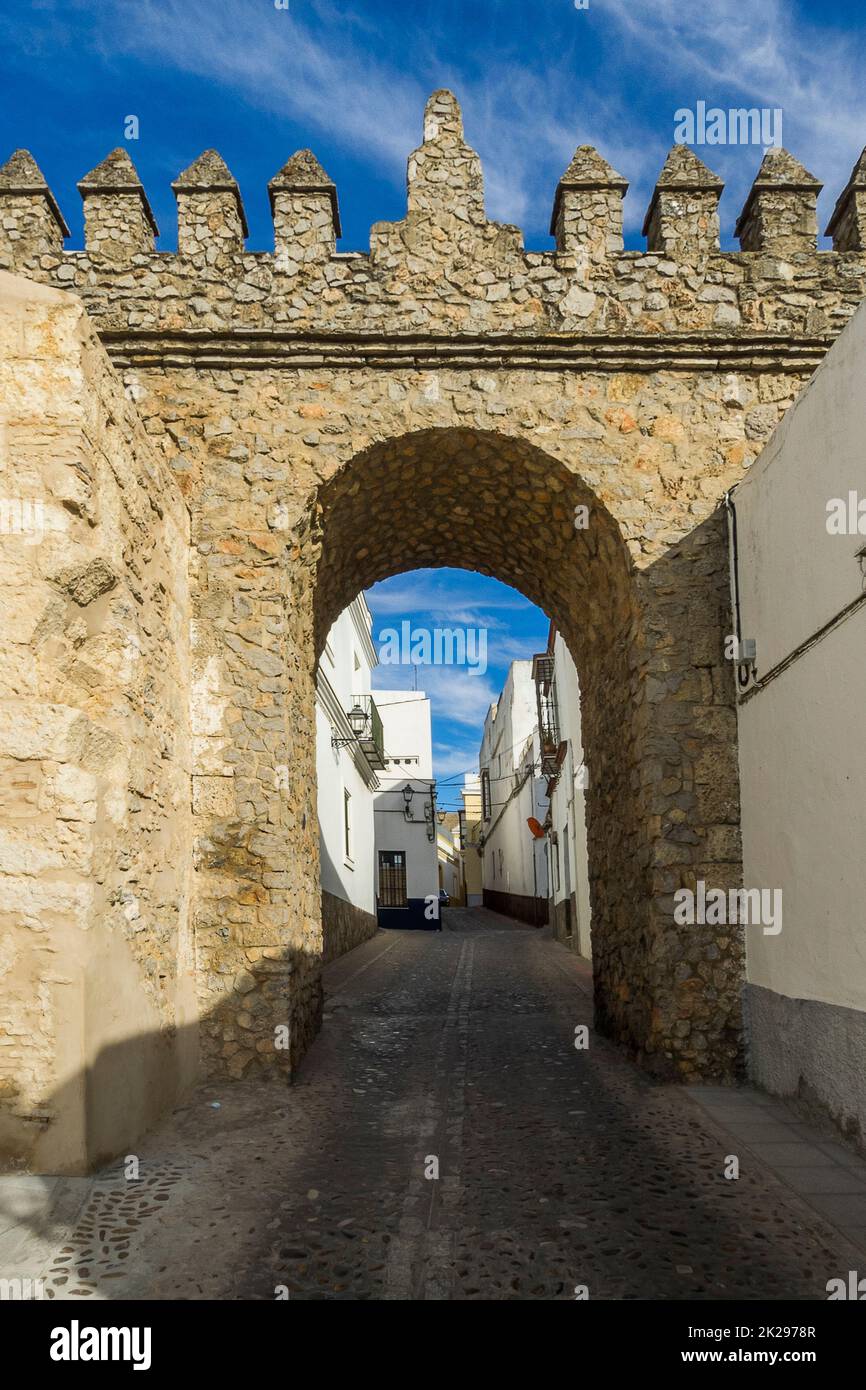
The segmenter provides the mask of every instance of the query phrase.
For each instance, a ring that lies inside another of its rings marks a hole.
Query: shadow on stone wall
[[[650,966],[651,993],[644,997],[654,1021],[645,1034],[660,1041],[654,1057],[638,1046],[637,1061],[662,1075],[688,1080],[725,1081],[742,1075],[744,1064],[742,997],[745,975],[743,926],[679,925],[674,921],[674,894],[681,888],[695,890],[697,880],[725,890],[742,885],[737,725],[733,664],[725,659],[725,637],[733,631],[729,582],[726,516],[722,506],[635,577],[645,621],[644,717],[640,815],[648,830],[649,852],[643,851],[649,921],[643,956]],[[592,934],[597,977],[607,978],[607,988],[596,991],[597,1027],[612,1038],[623,1036],[617,1017],[621,1001],[634,998],[643,981],[628,978],[629,954],[623,942],[606,972],[598,969],[612,942]]]
[[[101,1049],[92,1065],[56,1086],[28,1115],[16,1114],[9,1100],[0,1111],[0,1172],[51,1175],[89,1174],[132,1149],[194,1086],[212,1081],[222,1086],[247,1085],[250,1081],[226,1076],[209,1079],[200,1064],[200,1030],[208,1030],[223,1038],[233,1036],[244,997],[231,994],[196,1024],[138,1035]],[[277,1028],[288,1029],[292,1002],[287,989],[283,1007],[275,1011],[275,1021],[259,1017],[257,1048],[279,1051],[285,1035],[278,1036]],[[321,960],[315,957],[299,972],[297,960],[285,962],[287,981],[300,974],[308,984],[313,977],[321,999]],[[282,1077],[273,1068],[274,1090],[291,1083],[292,1075],[287,1061]]]

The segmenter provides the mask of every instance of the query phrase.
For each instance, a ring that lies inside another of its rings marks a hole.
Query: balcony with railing
[[[357,741],[371,767],[376,771],[385,768],[384,736],[382,720],[371,694],[353,696],[352,708],[346,714]]]
[[[537,655],[533,659],[533,673],[536,689],[538,724],[540,744],[542,775],[549,779],[557,776],[562,759],[563,751],[561,740],[555,676],[555,668],[553,656],[549,652]]]

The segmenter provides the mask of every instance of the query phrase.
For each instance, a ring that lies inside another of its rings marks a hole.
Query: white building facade
[[[547,651],[535,657],[533,663],[541,754],[541,774],[546,778],[550,807],[547,821],[550,904],[550,919],[557,937],[586,959],[591,957],[590,896],[586,830],[586,791],[589,773],[584,761],[581,732],[579,683],[576,668],[567,647],[555,624],[551,624]]]
[[[546,835],[534,835],[529,821],[542,828],[549,811],[545,785],[539,774],[540,748],[532,661],[513,661],[498,701],[488,710],[479,757],[482,803],[482,863],[483,905],[536,926],[544,926],[548,919],[548,872]]]
[[[719,859],[737,857],[739,812],[742,833],[743,883],[754,899],[745,925],[748,1064],[752,1078],[772,1092],[819,1108],[862,1147],[866,1142],[866,634],[866,312],[862,305],[828,352],[815,375],[730,498],[732,577],[731,637],[741,641],[734,658],[752,655],[745,643],[754,642],[754,659],[737,662],[740,807],[734,794],[718,811]]]
[[[454,812],[443,813],[440,809],[438,813],[437,838],[437,854],[440,891],[443,889],[452,905],[462,905],[464,901],[460,823],[458,814]]]
[[[432,765],[432,727],[430,702],[424,692],[405,690],[375,691],[375,700],[381,717],[384,742],[384,766],[374,804],[375,840],[375,876],[378,920],[380,927],[436,929],[440,926],[436,791]]]
[[[374,795],[380,787],[378,776],[384,763],[375,705],[371,693],[371,672],[378,661],[371,637],[372,619],[362,593],[346,608],[331,628],[318,667],[316,709],[318,804],[320,844],[324,960],[331,960],[369,938],[377,929],[374,863]]]
[[[483,885],[482,842],[483,834],[481,782],[477,773],[466,773],[461,791],[462,808],[459,813],[463,878],[463,897],[467,907],[483,906]]]

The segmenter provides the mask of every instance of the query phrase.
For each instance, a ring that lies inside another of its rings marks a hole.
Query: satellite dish
[[[545,838],[545,833],[544,829],[538,820],[531,816],[527,821],[528,826],[533,836],[537,839]]]

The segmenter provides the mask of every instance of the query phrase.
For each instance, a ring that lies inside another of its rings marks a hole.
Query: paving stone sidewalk
[[[751,1090],[683,1089],[655,1084],[595,1033],[586,1051],[575,1048],[575,1029],[592,1021],[589,969],[548,935],[483,910],[449,909],[441,933],[383,933],[327,969],[325,1026],[290,1090],[267,1085],[203,1087],[139,1147],[141,1179],[126,1183],[120,1163],[91,1180],[0,1179],[0,1275],[43,1278],[47,1296],[68,1299],[275,1299],[275,1292],[297,1299],[573,1299],[582,1285],[593,1299],[825,1299],[827,1280],[866,1269],[866,1166],[848,1148],[805,1124],[785,1106]],[[739,1180],[723,1177],[728,1155],[740,1158]]]

